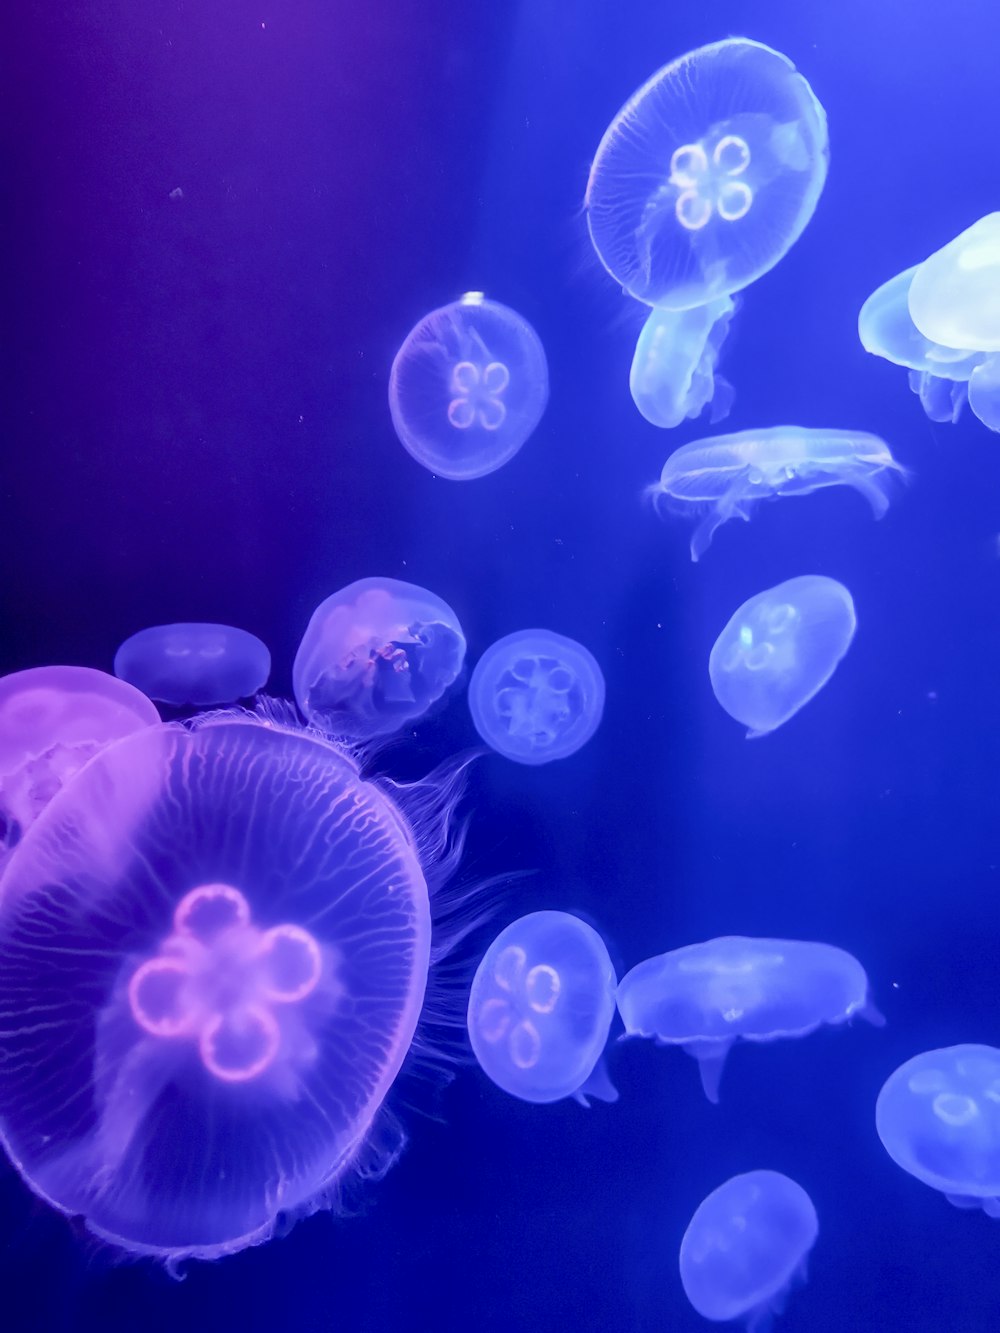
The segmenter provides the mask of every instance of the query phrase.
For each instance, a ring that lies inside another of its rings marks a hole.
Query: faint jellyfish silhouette
[[[96,669],[71,666],[48,666],[16,672],[0,678],[0,865],[53,797],[94,754],[112,742],[161,720],[151,700],[132,686]]]
[[[785,56],[755,41],[733,38],[697,49],[659,70],[624,105],[602,138],[592,165],[585,198],[590,235],[601,262],[626,291],[646,304],[672,310],[691,309],[739,291],[773,267],[802,233],[816,207],[827,172],[827,117],[808,84]]]
[[[621,979],[616,999],[627,1037],[650,1037],[660,1044],[676,1045],[698,1061],[703,1090],[710,1101],[717,1102],[722,1073],[730,1050],[737,1040],[761,1043],[788,1037],[805,1037],[823,1025],[838,1026],[858,1016],[879,1027],[885,1022],[869,997],[868,980],[859,962],[844,950],[824,943],[730,936],[680,948],[640,962]]]
[[[876,518],[882,518],[889,505],[889,475],[906,473],[891,455],[888,445],[877,436],[862,432],[781,426],[701,439],[680,447],[666,459],[659,481],[647,489],[659,513],[674,511],[701,516],[691,539],[691,559],[697,561],[708,548],[717,529],[735,516],[749,522],[754,505],[762,499],[805,494],[839,484],[857,489],[870,503]]]
[[[293,672],[294,695],[304,715],[322,730],[351,739],[367,739],[388,735],[417,720],[444,696],[461,672],[467,644],[455,612],[440,598],[420,586],[388,578],[368,578],[351,584],[326,598],[314,611],[295,657]]]
[[[0,1137],[30,1189],[113,1244],[172,1262],[186,1257],[217,1258],[267,1239],[277,1222],[332,1205],[350,1173],[371,1176],[389,1168],[402,1149],[403,1135],[383,1103],[411,1043],[423,1000],[430,961],[448,943],[431,940],[430,896],[458,855],[448,836],[460,769],[406,791],[367,782],[340,749],[315,735],[245,715],[210,715],[192,729],[175,723],[148,727],[103,750],[55,797],[10,859],[0,900],[0,1009],[6,1016],[0,1080]]]
[[[533,629],[514,632],[491,645],[476,664],[469,686],[469,706],[476,729],[485,742],[504,757],[532,766],[572,755],[592,737],[602,718],[606,688],[600,666],[584,645],[548,630]]]
[[[638,340],[630,374],[630,388],[636,407],[651,424],[667,428],[677,426],[685,419],[697,417],[706,406],[710,406],[710,419],[713,424],[727,416],[733,399],[733,388],[724,378],[715,375],[715,367],[735,309],[734,301],[727,296],[700,307],[682,312],[655,310],[649,315]]]
[[[818,1237],[818,1217],[807,1191],[790,1178],[772,1170],[758,1170],[732,1177],[706,1197],[695,1212],[682,1239],[679,1258],[681,1281],[688,1299],[700,1316],[717,1322],[740,1319],[751,1332],[769,1327],[771,1316],[782,1313],[789,1290],[807,1279],[807,1258]]]
[[[389,379],[389,401],[393,425],[402,444],[417,461],[436,475],[453,480],[468,480],[484,476],[508,462],[520,449],[540,422],[548,398],[548,372],[544,349],[535,331],[521,315],[479,293],[468,293],[458,301],[427,314],[408,335],[394,359]]]
[[[983,217],[919,265],[910,285],[908,296],[909,312],[916,327],[926,338],[944,347],[982,352],[1000,352],[1000,211]]]
[[[992,430],[1000,433],[1000,355],[992,355],[972,371],[968,385],[968,401],[973,412],[982,423]]]
[[[794,578],[750,598],[738,608],[716,640],[709,657],[709,674],[716,699],[731,716],[748,727],[748,738],[761,737],[786,722],[824,687],[850,646],[857,626],[852,596],[842,584],[825,576],[810,575]]]
[[[502,1090],[529,1102],[547,1103],[572,1095],[585,1107],[589,1096],[613,1102],[618,1095],[607,1075],[603,1055],[615,1006],[615,972],[606,948],[597,931],[575,916],[564,912],[542,911],[526,915],[503,929],[481,960],[471,987],[467,1018],[470,1041],[481,1068]]]
[[[888,1079],[879,1093],[876,1106],[876,1131],[890,1157],[907,1172],[945,1195],[949,1202],[960,1208],[979,1208],[992,1218],[1000,1218],[1000,1050],[986,1045],[967,1044],[923,1052],[903,1063]]]
[[[956,422],[968,398],[967,384],[972,373],[985,359],[983,354],[960,351],[931,342],[917,329],[909,313],[908,296],[913,278],[919,266],[913,266],[883,284],[862,304],[858,324],[860,340],[866,351],[909,369],[909,386],[916,393],[927,416],[935,422]]]
[[[270,653],[262,641],[247,631],[223,624],[194,622],[153,626],[135,633],[123,642],[116,652],[114,666],[116,676],[132,684],[154,699],[178,706],[189,705],[201,706],[230,703],[252,696],[267,683],[271,667]]]

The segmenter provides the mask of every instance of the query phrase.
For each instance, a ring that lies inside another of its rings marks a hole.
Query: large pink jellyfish
[[[219,1257],[268,1238],[278,1220],[328,1205],[351,1169],[384,1170],[400,1151],[382,1104],[409,1050],[424,999],[431,949],[430,883],[450,865],[447,828],[456,798],[456,770],[409,802],[362,778],[350,758],[325,740],[247,715],[216,715],[195,728],[161,723],[123,739],[96,756],[50,803],[10,860],[0,899],[0,1009],[5,1040],[0,1073],[0,1135],[13,1162],[34,1191],[63,1212],[82,1216],[92,1232],[131,1251],[165,1258]]]

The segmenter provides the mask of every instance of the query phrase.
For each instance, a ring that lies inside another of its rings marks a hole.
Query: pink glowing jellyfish
[[[331,1205],[351,1170],[377,1174],[391,1166],[403,1143],[383,1102],[410,1048],[424,1000],[431,954],[430,891],[455,861],[447,830],[458,793],[457,769],[408,791],[363,780],[353,761],[329,741],[245,714],[221,714],[190,728],[177,723],[150,726],[99,753],[52,801],[10,859],[0,898],[0,1008],[5,1036],[0,1078],[0,1135],[10,1157],[34,1192],[118,1247],[167,1260],[220,1257],[269,1238],[278,1222]]]

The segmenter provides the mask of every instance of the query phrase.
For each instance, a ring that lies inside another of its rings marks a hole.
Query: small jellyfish
[[[202,706],[231,703],[252,696],[267,683],[271,667],[270,653],[262,641],[248,631],[222,624],[194,622],[154,626],[137,632],[124,641],[116,652],[114,663],[115,676],[132,684],[154,699],[177,706],[189,705]]]
[[[649,1037],[661,1044],[676,1045],[698,1061],[703,1089],[711,1102],[717,1102],[720,1080],[731,1046],[738,1040],[757,1042],[806,1036],[822,1026],[843,1024],[857,1015],[880,1027],[884,1021],[869,998],[867,977],[858,960],[842,949],[823,943],[730,936],[683,947],[643,961],[629,971],[618,985],[617,1004],[628,1037]]]
[[[269,1238],[277,1222],[330,1206],[350,1173],[372,1176],[390,1168],[404,1140],[384,1102],[412,1042],[433,957],[449,944],[432,938],[431,893],[453,862],[448,827],[457,794],[455,767],[407,792],[364,780],[349,757],[329,741],[274,720],[214,714],[190,728],[176,722],[150,726],[104,749],[54,798],[9,860],[0,897],[0,1012],[3,1016],[3,1058],[0,1062],[0,1140],[26,1183],[38,1196],[124,1250],[173,1262],[186,1257],[218,1258]]]
[[[796,577],[747,599],[736,611],[718,637],[709,656],[709,674],[716,699],[731,716],[748,727],[747,738],[763,736],[789,720],[825,686],[849,648],[857,626],[852,596],[840,582],[824,576],[809,575]]]
[[[505,928],[493,942],[476,970],[470,994],[467,1023],[472,1048],[483,1071],[504,1091],[529,1102],[549,1103],[572,1095],[586,1107],[590,1095],[609,1102],[618,1099],[604,1066],[603,1053],[615,1007],[616,976],[605,944],[593,928],[570,913],[542,910],[522,917]]]
[[[534,329],[521,315],[479,293],[468,293],[458,301],[427,314],[406,337],[393,362],[389,382],[389,404],[395,431],[406,450],[433,474],[452,480],[468,480],[484,476],[506,464],[520,449],[540,422],[548,397],[548,371],[543,347]]]
[[[876,1129],[884,1147],[898,1166],[941,1193],[958,1208],[979,1208],[992,1218],[1000,1218],[1000,1050],[986,1045],[966,1044],[924,1052],[906,1061],[891,1074],[879,1093],[876,1106]]]
[[[531,766],[571,756],[592,737],[602,718],[606,689],[601,669],[590,652],[578,642],[548,630],[533,629],[514,632],[491,645],[477,663],[469,685],[469,705],[475,727],[485,743],[505,757]]]
[[[691,538],[691,559],[697,561],[708,548],[717,529],[735,516],[749,522],[754,504],[763,499],[807,494],[836,485],[851,486],[867,498],[877,519],[889,508],[888,479],[892,473],[906,475],[881,438],[864,432],[780,426],[701,439],[678,448],[666,460],[659,481],[647,489],[657,509],[701,516]]]
[[[321,730],[350,739],[368,739],[388,735],[415,721],[443,696],[457,678],[463,665],[467,644],[455,612],[440,598],[420,586],[388,578],[368,578],[351,584],[326,598],[315,610],[298,649],[293,666],[294,695],[304,715]]]
[[[647,304],[673,310],[691,309],[739,291],[773,267],[800,236],[816,208],[827,174],[827,118],[809,85],[785,56],[757,42],[734,37],[696,50],[659,69],[625,104],[606,131],[593,160],[585,200],[590,236],[603,265],[628,293]]]
[[[112,742],[161,720],[151,700],[131,685],[99,670],[72,666],[49,666],[20,671],[0,678],[0,864],[54,796],[93,755]]]
[[[735,309],[734,301],[726,295],[706,305],[682,312],[655,310],[649,315],[638,340],[630,373],[630,388],[636,407],[652,425],[669,428],[677,426],[685,419],[697,417],[706,406],[710,406],[710,419],[713,424],[727,416],[733,399],[733,388],[724,378],[715,375],[715,367]]]
[[[715,1322],[741,1319],[751,1333],[769,1328],[772,1315],[782,1313],[790,1288],[807,1280],[807,1258],[818,1237],[818,1217],[807,1191],[790,1178],[776,1171],[758,1170],[730,1178],[702,1201],[682,1237],[679,1260],[681,1280],[688,1300],[701,1316]]]
[[[983,354],[960,351],[931,342],[915,326],[909,312],[908,299],[911,284],[919,266],[913,266],[883,284],[862,304],[858,324],[860,340],[866,351],[909,369],[910,388],[918,395],[927,417],[936,422],[956,422],[968,397],[967,384],[973,372],[985,359]]]
[[[916,327],[926,338],[944,347],[982,352],[1000,351],[1000,211],[983,217],[919,265],[910,285],[908,296],[909,312]]]

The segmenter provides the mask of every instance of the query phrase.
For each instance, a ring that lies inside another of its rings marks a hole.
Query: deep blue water
[[[887,1074],[917,1050],[963,1041],[1000,1043],[998,776],[1000,772],[1000,443],[968,414],[957,427],[929,424],[899,370],[862,353],[856,311],[873,288],[999,205],[1000,11],[991,0],[894,0],[578,3],[183,3],[53,0],[5,18],[5,270],[10,299],[0,544],[3,671],[62,660],[109,669],[118,642],[147,623],[224,620],[260,634],[274,654],[273,690],[288,695],[293,652],[313,606],[336,587],[376,573],[427,585],[459,611],[474,657],[509,630],[540,623],[587,643],[607,674],[607,712],[595,739],[573,759],[532,770],[487,757],[470,782],[467,878],[531,870],[504,888],[494,925],[541,907],[576,909],[601,928],[620,972],[652,953],[726,932],[824,939],[858,955],[889,1023],[734,1052],[718,1108],[704,1101],[691,1060],[637,1043],[611,1051],[619,1104],[533,1106],[510,1099],[469,1066],[436,1098],[413,1076],[398,1089],[411,1146],[353,1218],[313,1218],[283,1239],[173,1281],[149,1264],[119,1266],[28,1196],[12,1172],[0,1179],[0,1326],[6,1330],[280,1333],[705,1328],[679,1288],[676,1249],[695,1205],[729,1174],[763,1166],[787,1172],[811,1193],[821,1221],[808,1284],[792,1297],[781,1329],[974,1333],[1000,1327],[1000,1222],[957,1210],[892,1164],[874,1133],[874,1099]],[[721,364],[737,393],[729,429],[791,422],[875,430],[914,475],[882,523],[842,488],[774,505],[721,531],[701,565],[690,564],[684,523],[660,524],[638,498],[672,447],[706,433],[704,421],[665,434],[644,423],[628,398],[627,373],[639,321],[592,255],[580,206],[590,158],[612,114],[653,70],[686,50],[737,32],[784,50],[810,81],[830,117],[831,173],[814,219],[781,264],[747,291]],[[473,484],[438,481],[401,450],[388,417],[385,382],[394,351],[419,315],[475,287],[523,312],[546,344],[553,392],[543,425],[511,464]],[[715,634],[748,595],[801,572],[835,576],[855,595],[858,636],[831,684],[788,726],[752,745],[711,696],[706,663]],[[395,774],[415,775],[476,741],[462,693],[383,760]]]

